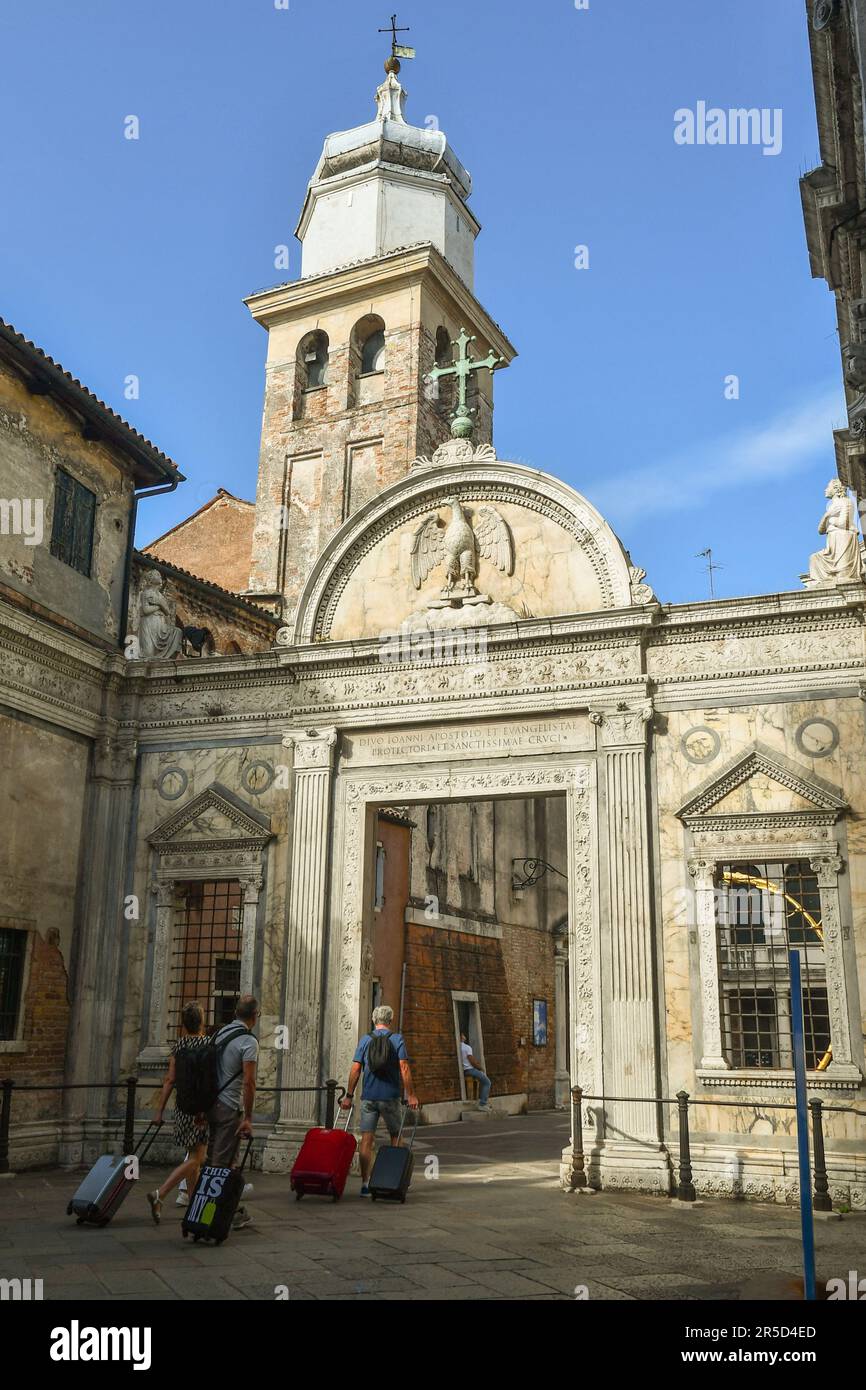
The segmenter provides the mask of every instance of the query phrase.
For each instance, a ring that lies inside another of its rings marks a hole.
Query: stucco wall
[[[42,505],[43,533],[40,544],[27,544],[24,535],[0,535],[0,583],[106,643],[115,644],[119,638],[128,532],[134,485],[105,445],[82,438],[80,423],[46,396],[30,395],[20,380],[0,365],[0,495],[5,499],[29,499]],[[55,500],[55,474],[60,466],[97,496],[92,568],[89,578],[49,552]]]

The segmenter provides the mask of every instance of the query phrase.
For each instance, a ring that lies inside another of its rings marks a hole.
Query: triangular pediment
[[[243,801],[227,788],[215,782],[177,810],[157,827],[149,838],[152,846],[161,851],[171,848],[207,845],[220,845],[251,848],[263,846],[272,836],[269,817]]]
[[[847,808],[847,803],[836,789],[814,777],[809,769],[757,743],[728,762],[721,771],[703,783],[675,813],[688,824],[699,823],[703,818],[792,815],[834,820]]]

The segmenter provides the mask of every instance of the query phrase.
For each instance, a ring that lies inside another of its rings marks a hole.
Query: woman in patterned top
[[[188,1191],[193,1191],[206,1155],[208,1136],[207,1117],[203,1114],[193,1115],[176,1108],[174,1112],[174,1142],[186,1155],[184,1161],[174,1169],[160,1188],[146,1194],[154,1223],[160,1224],[162,1203],[165,1197],[186,1178]],[[162,1123],[166,1103],[175,1085],[176,1057],[181,1050],[202,1046],[209,1041],[204,1029],[203,1011],[198,1003],[188,1003],[182,1011],[182,1035],[172,1047],[168,1069],[157,1104],[156,1121]]]

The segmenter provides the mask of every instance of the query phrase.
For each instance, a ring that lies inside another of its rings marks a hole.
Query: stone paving
[[[343,1201],[293,1200],[286,1177],[254,1173],[255,1193],[248,1205],[255,1223],[217,1248],[182,1241],[179,1210],[169,1198],[160,1228],[153,1227],[143,1193],[165,1174],[149,1168],[107,1229],[80,1227],[64,1211],[79,1176],[56,1170],[0,1178],[0,1276],[42,1278],[46,1300],[273,1299],[282,1285],[291,1299],[434,1300],[560,1300],[574,1298],[577,1285],[587,1286],[589,1298],[606,1300],[731,1299],[755,1276],[775,1271],[799,1273],[799,1211],[779,1206],[713,1201],[695,1210],[677,1209],[663,1199],[608,1193],[585,1197],[562,1194],[557,1187],[557,1157],[568,1136],[568,1122],[563,1114],[535,1114],[476,1124],[422,1128],[416,1148],[415,1176],[406,1206],[359,1199],[359,1179],[352,1174]],[[866,1214],[816,1224],[819,1277],[842,1275],[866,1265]],[[430,1155],[439,1159],[439,1177],[427,1178]]]

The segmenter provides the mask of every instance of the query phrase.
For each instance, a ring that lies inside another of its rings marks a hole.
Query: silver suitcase
[[[76,1215],[78,1224],[106,1225],[112,1218],[137,1180],[128,1176],[128,1155],[103,1155],[95,1163],[68,1204],[67,1213]],[[134,1152],[140,1160],[145,1157],[160,1127],[153,1121],[145,1131]]]

